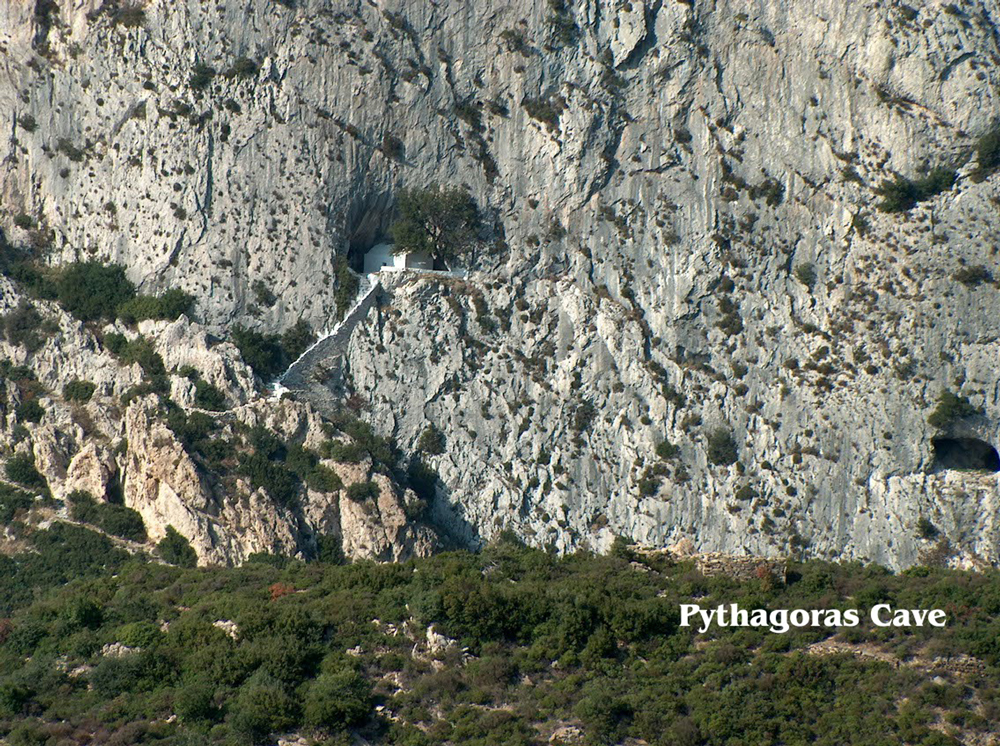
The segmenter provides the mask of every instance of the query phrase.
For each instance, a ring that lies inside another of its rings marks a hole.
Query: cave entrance
[[[934,438],[932,442],[934,454],[934,466],[936,470],[950,469],[987,471],[992,472],[1000,472],[1000,455],[995,448],[986,442],[975,438]]]

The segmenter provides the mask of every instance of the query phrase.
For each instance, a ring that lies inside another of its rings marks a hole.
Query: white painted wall
[[[398,271],[407,269],[420,270],[433,270],[433,259],[431,255],[425,252],[410,252],[393,256],[392,251],[393,244],[388,243],[383,243],[373,246],[364,256],[364,273],[369,274],[384,271]]]
[[[385,266],[391,267],[395,266],[395,258],[391,252],[392,244],[388,243],[382,243],[374,246],[365,254],[364,261],[364,273],[367,274],[378,272]]]

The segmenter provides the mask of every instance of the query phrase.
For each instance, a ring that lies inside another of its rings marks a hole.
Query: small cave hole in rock
[[[954,469],[965,470],[978,470],[994,472],[1000,472],[1000,455],[994,447],[984,441],[974,438],[937,438],[932,440],[934,455],[934,470]]]

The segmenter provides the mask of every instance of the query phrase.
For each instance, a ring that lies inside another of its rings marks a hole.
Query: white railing
[[[323,332],[316,341],[312,344],[294,361],[287,368],[270,386],[270,398],[278,399],[290,390],[283,384],[288,376],[319,346],[334,338],[350,325],[356,324],[359,319],[354,318],[380,287],[379,278],[374,274],[363,277],[359,290],[354,302],[341,319],[333,328]]]

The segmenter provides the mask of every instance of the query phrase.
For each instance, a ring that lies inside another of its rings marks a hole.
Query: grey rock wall
[[[39,24],[29,4],[0,1],[0,103],[8,134],[0,174],[4,227],[15,240],[51,241],[47,262],[92,256],[122,262],[145,291],[178,286],[197,295],[200,318],[221,333],[231,321],[278,331],[301,317],[324,329],[335,316],[334,258],[382,238],[400,185],[467,184],[495,231],[473,259],[468,281],[400,277],[351,338],[346,360],[350,386],[370,402],[369,419],[411,451],[430,422],[446,433],[446,453],[428,458],[443,479],[439,518],[472,542],[509,526],[536,544],[606,547],[617,533],[657,546],[689,537],[701,550],[869,558],[897,567],[913,563],[937,541],[918,538],[916,522],[925,517],[950,541],[959,563],[996,562],[996,477],[934,468],[929,412],[942,388],[959,391],[984,410],[956,431],[998,445],[997,288],[992,282],[969,287],[953,278],[962,265],[996,269],[997,177],[973,179],[975,142],[999,120],[997,2],[878,2],[571,2],[562,18],[547,2],[348,2],[146,3],[143,27],[127,28],[92,0],[61,4],[55,17]],[[915,177],[936,165],[958,168],[957,186],[904,214],[881,214],[873,188],[894,173]],[[733,431],[739,465],[710,465],[706,436],[717,427]],[[190,85],[198,61],[220,72],[203,91]],[[250,77],[224,75],[242,56],[260,63]],[[24,212],[46,229],[34,235],[12,224]],[[667,438],[680,452],[661,464],[654,447]],[[270,308],[256,298],[259,281],[278,297]]]

